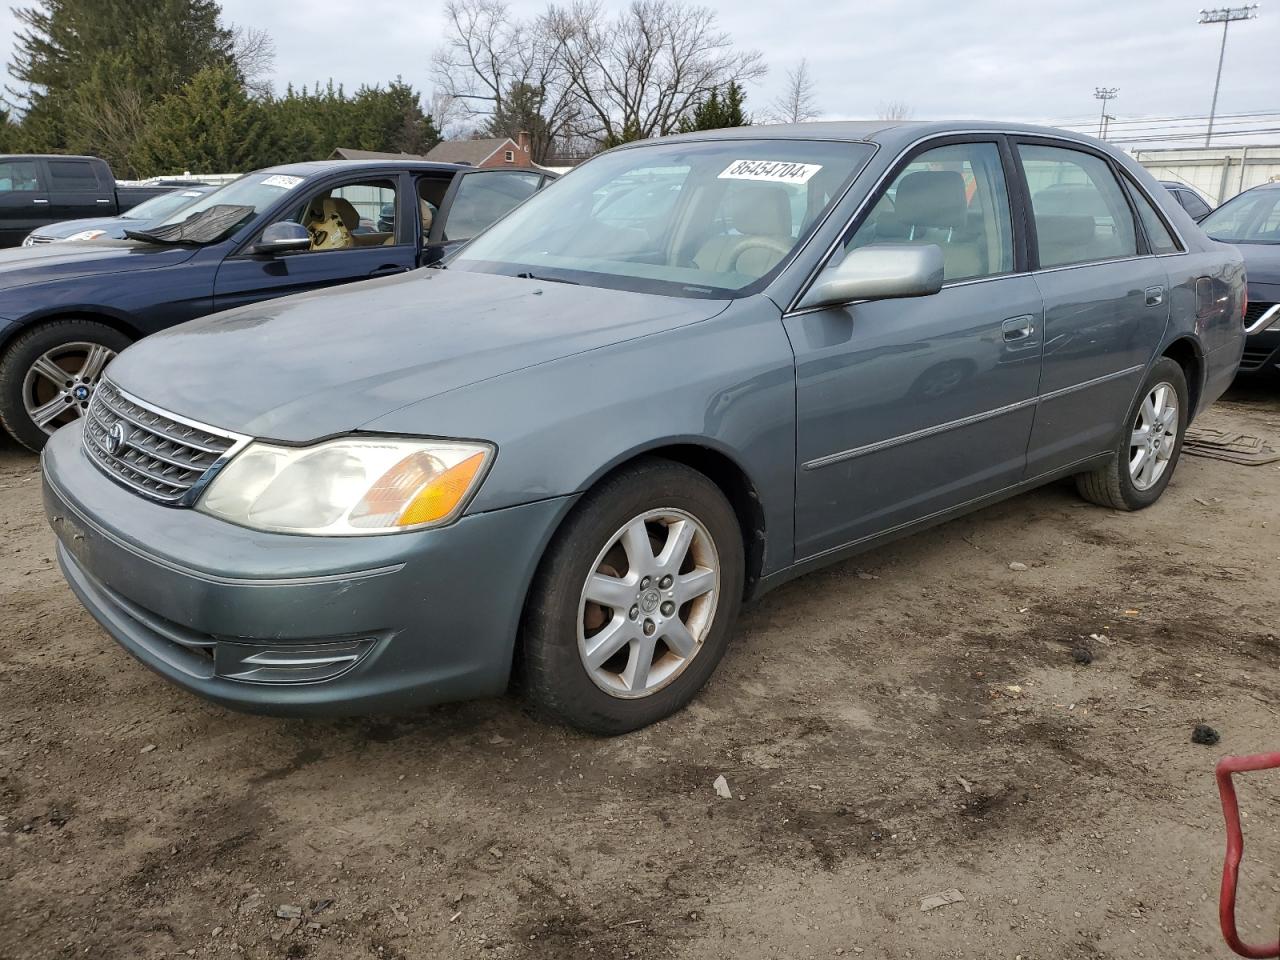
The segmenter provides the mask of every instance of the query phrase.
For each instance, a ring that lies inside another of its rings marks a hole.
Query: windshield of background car
[[[126,219],[137,220],[155,220],[169,215],[191,204],[197,199],[206,195],[206,191],[178,189],[147,200],[124,212],[121,216]]]
[[[246,175],[212,192],[171,214],[156,227],[181,223],[191,216],[216,206],[253,207],[253,214],[260,214],[281,198],[300,186],[306,179],[298,176],[267,172],[260,172]]]
[[[1199,224],[1212,239],[1229,242],[1280,243],[1280,188],[1269,188],[1261,190],[1249,191],[1234,198],[1215,210]]]
[[[804,242],[874,151],[869,144],[776,139],[660,143],[602,154],[538,193],[463,248],[447,265],[452,268],[686,297],[738,297],[761,290],[796,248]]]

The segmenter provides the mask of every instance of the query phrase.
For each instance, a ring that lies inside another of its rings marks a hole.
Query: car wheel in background
[[[1179,459],[1184,435],[1190,413],[1186,380],[1181,365],[1168,358],[1161,358],[1152,368],[1140,392],[1115,456],[1106,466],[1076,477],[1077,487],[1083,498],[1100,505],[1128,511],[1145,508],[1158,500],[1170,481]]]
[[[17,337],[9,346],[0,362],[0,422],[11,436],[32,450],[39,451],[53,431],[87,414],[90,399],[108,363],[131,342],[127,336],[104,324],[87,320],[62,320],[39,325]]]
[[[522,644],[524,693],[538,709],[582,730],[613,736],[645,726],[680,710],[705,683],[724,654],[741,602],[744,578],[743,540],[734,511],[719,488],[703,475],[683,465],[655,457],[611,476],[584,496],[553,541],[533,583],[526,610]]]

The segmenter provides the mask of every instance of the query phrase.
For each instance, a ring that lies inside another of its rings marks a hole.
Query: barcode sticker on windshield
[[[302,177],[286,175],[272,175],[262,181],[263,185],[268,186],[279,187],[285,189],[291,189],[304,181]]]
[[[722,179],[731,179],[775,182],[782,183],[805,184],[822,169],[822,165],[780,161],[754,160],[735,160],[717,178]]]

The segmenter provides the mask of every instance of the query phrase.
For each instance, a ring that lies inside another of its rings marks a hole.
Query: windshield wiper
[[[560,278],[534,275],[532,272],[523,272],[515,275],[517,278],[528,279],[543,282],[553,282],[572,285],[581,285],[578,281]]]

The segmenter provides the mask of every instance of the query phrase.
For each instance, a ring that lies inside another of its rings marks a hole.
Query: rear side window
[[[0,161],[0,192],[16,192],[39,191],[43,188],[39,181],[37,163],[30,161]]]
[[[1178,252],[1180,249],[1163,220],[1142,192],[1133,183],[1128,183],[1129,193],[1143,226],[1153,253],[1162,254]]]
[[[98,188],[98,182],[93,164],[86,161],[74,160],[50,160],[48,163],[52,189],[67,191],[96,192]]]
[[[1120,184],[1105,161],[1093,155],[1070,149],[1024,144],[1017,147],[1030,191],[1039,252],[1040,267],[1044,268],[1130,257],[1137,254],[1136,231],[1133,217]]]
[[[999,149],[992,143],[953,144],[928,150],[914,158],[877,200],[870,213],[846,244],[846,250],[878,242],[938,244],[944,253],[944,280],[954,281],[1008,273],[1013,270],[1013,246],[1009,201]]]

